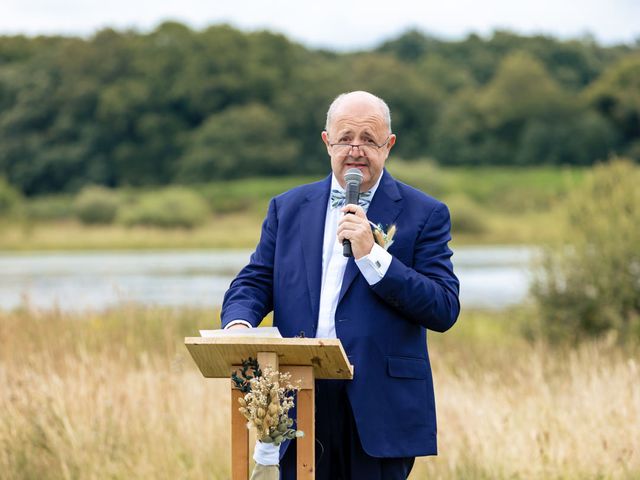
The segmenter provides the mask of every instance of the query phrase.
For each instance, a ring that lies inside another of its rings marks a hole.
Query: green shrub
[[[74,202],[73,208],[76,215],[83,224],[111,224],[116,217],[119,205],[119,199],[117,194],[112,190],[98,186],[90,186],[84,188],[78,195]]]
[[[22,198],[19,192],[14,188],[2,177],[0,177],[0,217],[7,216],[15,212],[18,207],[22,202]]]
[[[547,248],[542,256],[540,269],[533,285],[532,292],[540,311],[543,331],[550,339],[575,341],[581,338],[613,333],[621,339],[640,340],[640,187],[640,169],[629,160],[614,159],[610,163],[596,166],[583,185],[569,196],[566,209],[567,223],[563,244]]]
[[[120,209],[119,221],[128,226],[149,226],[163,228],[191,228],[201,225],[206,221],[209,211],[206,203],[202,197],[190,190],[182,188],[172,188],[162,191],[143,194],[138,200],[131,205]]]
[[[68,195],[47,195],[33,198],[28,200],[25,205],[24,212],[26,219],[30,221],[47,221],[67,219],[73,217],[74,213],[73,208],[73,198]]]
[[[237,212],[255,211],[264,214],[270,199],[279,194],[299,185],[316,181],[323,177],[305,177],[290,176],[286,177],[269,177],[250,179],[218,181],[192,187],[205,198],[213,213],[222,214]]]
[[[400,160],[393,157],[388,162],[386,166],[391,174],[401,181],[406,183],[430,195],[438,198],[442,196],[446,193],[447,189],[446,181],[444,173],[432,159],[422,159],[412,162]]]
[[[486,215],[480,207],[474,202],[464,195],[456,195],[447,198],[446,203],[450,211],[453,233],[478,234],[483,233],[487,230],[486,221]]]

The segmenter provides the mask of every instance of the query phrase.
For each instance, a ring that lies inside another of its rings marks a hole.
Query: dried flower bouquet
[[[235,373],[231,376],[235,386],[246,394],[238,399],[240,405],[239,410],[248,421],[248,428],[252,427],[256,428],[258,441],[280,445],[284,440],[303,436],[303,431],[292,429],[293,421],[288,415],[289,410],[294,407],[294,397],[300,386],[291,384],[290,374],[277,372],[267,366],[262,372],[256,360],[249,358],[247,361],[243,360],[240,375]]]

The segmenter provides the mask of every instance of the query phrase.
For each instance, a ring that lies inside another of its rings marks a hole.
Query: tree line
[[[268,31],[246,33],[222,24],[196,31],[176,22],[165,22],[149,33],[105,29],[88,38],[0,36],[0,176],[26,195],[78,190],[89,183],[111,187],[194,183],[251,176],[322,173],[328,170],[327,154],[319,137],[330,101],[341,92],[357,89],[369,90],[385,99],[391,107],[393,128],[399,139],[393,155],[410,161],[430,157],[441,165],[530,165],[549,164],[590,165],[615,153],[640,160],[640,44],[605,47],[588,38],[564,41],[545,36],[523,36],[499,30],[487,39],[473,34],[460,41],[444,41],[412,30],[371,50],[346,53],[310,49]]]

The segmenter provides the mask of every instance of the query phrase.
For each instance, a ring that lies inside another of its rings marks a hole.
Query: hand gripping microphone
[[[351,168],[346,173],[344,177],[346,192],[345,204],[351,204],[358,205],[359,201],[360,188],[363,178],[361,171],[357,168]],[[343,243],[343,256],[348,257],[352,257],[353,255],[350,241],[344,238]]]

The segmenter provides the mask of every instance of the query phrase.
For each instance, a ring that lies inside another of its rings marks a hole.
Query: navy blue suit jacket
[[[406,457],[436,454],[436,418],[433,385],[426,340],[426,330],[445,331],[453,325],[459,313],[459,285],[451,264],[449,211],[444,204],[395,179],[385,170],[367,214],[368,219],[385,226],[397,224],[397,232],[389,250],[393,258],[385,277],[370,287],[351,257],[348,261],[335,316],[336,333],[355,369],[353,381],[348,382],[347,391],[363,448],[369,455],[377,457]],[[244,319],[256,327],[271,310],[274,324],[285,338],[303,333],[314,338],[317,326],[321,285],[323,233],[331,181],[330,176],[322,181],[297,187],[272,199],[262,229],[260,241],[248,264],[238,275],[226,293],[221,314],[223,327],[232,320]]]

